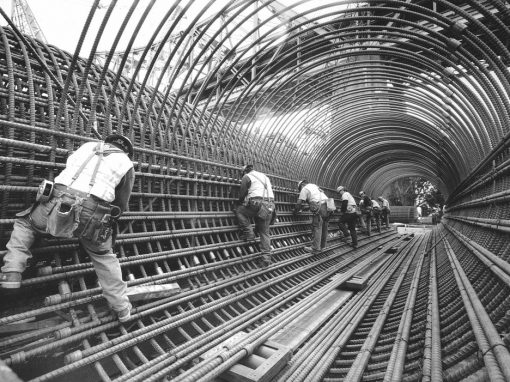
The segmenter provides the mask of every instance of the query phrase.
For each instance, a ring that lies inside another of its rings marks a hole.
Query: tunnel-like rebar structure
[[[510,381],[510,190],[510,51],[510,5],[503,0],[288,1],[111,1],[106,5],[97,0],[91,2],[74,53],[22,34],[2,8],[5,21],[0,30],[0,257],[4,256],[16,214],[33,202],[40,181],[54,178],[65,166],[66,157],[83,142],[96,140],[116,131],[133,140],[136,178],[128,211],[120,217],[115,249],[129,287],[178,283],[179,294],[134,303],[133,320],[121,325],[107,307],[91,262],[74,239],[43,238],[35,247],[18,293],[0,293],[0,360],[25,381],[347,381]],[[369,236],[360,234],[360,247],[354,250],[339,239],[337,215],[330,218],[328,244],[323,253],[311,255],[302,249],[309,241],[310,215],[291,213],[297,198],[296,182],[305,178],[319,184],[331,198],[340,183],[356,194],[361,189],[374,196],[383,194],[394,181],[413,176],[427,178],[448,196],[446,212],[440,224],[423,233],[405,234],[386,229]],[[258,268],[259,243],[241,241],[232,208],[239,195],[241,166],[250,163],[271,178],[279,221],[270,227],[274,263],[266,268]]]

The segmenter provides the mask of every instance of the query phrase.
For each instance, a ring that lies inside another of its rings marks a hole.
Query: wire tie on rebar
[[[502,346],[506,349],[504,350],[508,350],[505,344],[503,343],[497,343],[489,347],[486,351],[482,353],[482,358],[490,351],[491,351],[497,346]]]

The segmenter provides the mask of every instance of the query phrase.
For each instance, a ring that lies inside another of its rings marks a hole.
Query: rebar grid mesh
[[[52,179],[63,167],[68,153],[84,141],[95,139],[91,128],[96,120],[102,136],[114,130],[127,134],[135,144],[136,183],[128,212],[120,220],[117,250],[125,278],[132,285],[178,282],[183,291],[179,296],[136,305],[133,322],[121,326],[106,308],[91,265],[74,240],[44,240],[33,250],[34,258],[23,278],[23,299],[2,296],[0,358],[35,381],[81,379],[86,372],[91,380],[142,381],[201,377],[211,380],[208,369],[219,370],[216,364],[203,364],[202,355],[236,333],[245,332],[257,347],[268,334],[285,326],[297,311],[332,286],[331,275],[347,273],[376,253],[385,259],[367,283],[379,293],[359,318],[345,308],[324,322],[338,321],[338,326],[355,323],[346,337],[334,332],[311,332],[299,350],[306,362],[282,370],[296,380],[337,380],[350,376],[367,380],[426,380],[432,376],[458,382],[466,378],[500,380],[507,378],[509,316],[508,171],[508,50],[501,41],[508,35],[508,9],[500,2],[464,1],[469,12],[447,1],[438,1],[434,10],[425,2],[369,1],[366,9],[341,12],[342,18],[313,25],[296,17],[290,25],[292,40],[280,49],[242,61],[225,61],[214,67],[211,56],[205,60],[215,70],[176,91],[156,89],[31,39],[27,46],[11,29],[0,27],[0,195],[0,256],[10,233],[15,213],[32,202],[37,185],[44,178]],[[334,189],[338,182],[378,194],[390,181],[407,174],[432,177],[451,195],[444,224],[424,238],[414,237],[394,255],[378,252],[379,246],[403,241],[391,232],[362,239],[362,249],[354,252],[337,240],[337,216],[331,220],[328,252],[310,257],[302,249],[309,241],[309,215],[292,216],[297,177],[306,176]],[[267,269],[257,268],[258,242],[241,243],[231,207],[238,194],[240,166],[251,159],[269,173],[275,189],[279,221],[271,230],[275,264]],[[309,105],[325,105],[324,100],[331,100],[330,108],[302,119],[285,116],[286,111]],[[262,135],[255,125],[256,116],[271,103],[268,113],[278,117],[267,125],[272,134]],[[320,128],[325,120],[329,112],[335,124],[326,142]],[[302,61],[282,77],[277,77],[298,54],[292,46],[299,47]],[[348,300],[363,303],[371,299],[367,289]],[[321,348],[313,339],[322,335],[329,338],[329,346]],[[452,32],[460,19],[468,22],[467,30]],[[367,45],[380,42],[376,54],[367,54]],[[223,357],[226,365],[235,364],[236,355]],[[286,133],[286,127],[303,124],[305,128]],[[186,57],[195,69],[205,62]],[[454,64],[461,69],[456,75],[445,70]],[[50,69],[45,71],[36,53]],[[392,299],[387,311],[381,309]]]

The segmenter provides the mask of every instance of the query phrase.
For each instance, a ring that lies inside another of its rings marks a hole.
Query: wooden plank
[[[270,341],[266,341],[262,346],[264,350],[245,359],[241,362],[233,366],[220,377],[231,382],[268,382],[273,379],[288,362],[292,355],[292,349],[277,343]]]
[[[147,300],[168,297],[180,293],[181,289],[177,283],[169,283],[171,284],[149,285],[145,285],[129,287],[127,290],[127,295],[130,301],[141,301]]]
[[[47,320],[32,322],[14,323],[2,326],[0,326],[0,334],[13,333],[17,333],[36,330],[43,329],[50,327],[55,327],[65,321],[63,320],[51,319],[47,319]]]
[[[344,291],[336,289],[331,291],[326,297],[315,304],[302,315],[270,338],[271,341],[295,349],[307,339],[309,335],[322,325],[323,323],[349,299],[353,292],[349,291]]]

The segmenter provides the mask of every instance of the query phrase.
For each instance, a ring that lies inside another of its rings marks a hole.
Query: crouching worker
[[[269,178],[263,173],[253,170],[253,165],[246,165],[243,169],[243,177],[241,181],[241,185],[239,199],[239,204],[235,210],[236,215],[241,232],[241,239],[245,241],[250,241],[255,239],[254,233],[250,218],[254,219],[256,228],[260,237],[260,248],[263,256],[261,266],[266,267],[270,265],[272,260],[271,256],[270,233],[270,224],[275,207],[273,190]]]
[[[69,156],[64,170],[55,178],[54,182],[45,181],[41,184],[36,203],[23,212],[18,213],[10,239],[6,246],[7,252],[4,257],[4,265],[1,269],[0,284],[2,288],[16,289],[21,287],[22,274],[31,256],[30,248],[39,236],[48,235],[58,238],[78,238],[80,244],[91,260],[107,301],[115,312],[121,322],[128,321],[131,313],[131,305],[126,294],[127,284],[123,281],[120,264],[112,250],[112,236],[118,218],[127,208],[135,176],[132,161],[133,147],[129,139],[121,135],[111,134],[103,141],[85,143]]]

